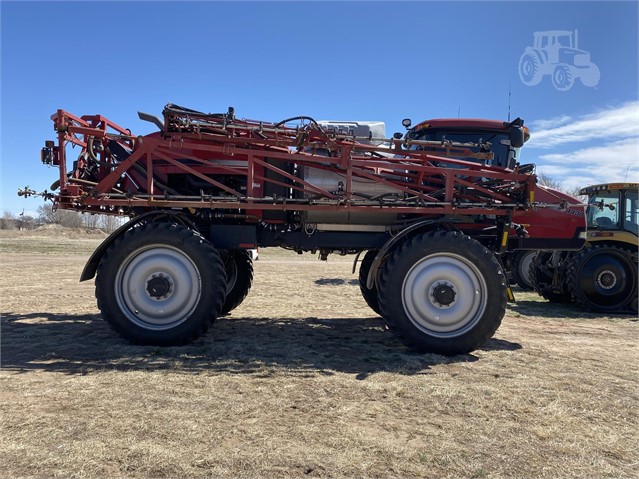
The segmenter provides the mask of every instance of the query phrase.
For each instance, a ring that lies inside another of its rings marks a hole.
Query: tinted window
[[[587,214],[588,228],[607,229],[619,229],[619,225],[620,197],[619,192],[613,191],[601,191],[590,198]]]
[[[639,216],[638,199],[638,195],[637,191],[627,191],[625,199],[625,210],[624,229],[633,233],[636,235],[638,234],[639,226]]]
[[[444,140],[462,143],[490,143],[490,150],[494,155],[494,159],[485,163],[495,166],[505,167],[508,165],[509,145],[505,145],[500,142],[503,140],[509,140],[507,133],[501,133],[479,132],[481,133],[465,132],[438,131],[436,130],[428,129],[410,134],[408,139],[426,141],[435,141],[440,142]],[[469,161],[479,162],[480,160],[473,158],[460,158]],[[471,148],[472,151],[479,152],[479,148]]]

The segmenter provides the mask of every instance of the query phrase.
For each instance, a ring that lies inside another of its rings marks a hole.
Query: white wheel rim
[[[529,277],[530,268],[533,261],[537,253],[536,251],[531,251],[523,256],[520,262],[519,271],[520,276],[522,280],[526,282],[528,285],[532,286],[532,283]]]
[[[182,251],[166,245],[149,245],[132,252],[120,266],[115,279],[115,296],[119,307],[131,322],[143,328],[151,330],[165,330],[175,327],[188,319],[199,303],[201,292],[201,280],[199,272],[192,260]]]
[[[420,330],[436,337],[455,337],[463,334],[474,327],[481,318],[485,310],[487,301],[486,296],[487,288],[485,280],[475,265],[462,256],[446,253],[438,253],[424,257],[411,268],[404,279],[402,287],[402,299],[404,308],[411,322]]]
[[[226,266],[227,283],[226,294],[228,295],[234,288],[237,281],[238,275],[238,269],[235,258],[232,257],[228,259],[228,263]]]

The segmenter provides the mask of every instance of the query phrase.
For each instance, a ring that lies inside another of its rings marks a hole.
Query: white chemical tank
[[[384,144],[385,134],[385,123],[380,121],[332,121],[325,120],[317,122],[327,131],[351,137],[359,143],[377,146]],[[380,213],[374,214],[316,211],[309,211],[304,215],[307,223],[318,223],[351,224],[356,229],[355,225],[364,225],[379,224],[384,225],[393,224],[397,215]],[[303,166],[303,178],[310,183],[332,193],[338,193],[343,190],[346,179],[345,175],[311,167]],[[352,182],[353,194],[362,199],[369,199],[391,194],[401,194],[401,190],[364,178],[353,178]],[[318,197],[317,193],[310,190],[305,193],[305,197],[310,198]]]

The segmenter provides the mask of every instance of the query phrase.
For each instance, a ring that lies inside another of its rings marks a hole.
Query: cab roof
[[[581,189],[579,193],[581,195],[588,195],[600,191],[616,190],[635,189],[635,190],[639,189],[639,183],[607,183],[605,184],[600,184],[588,186]]]
[[[446,119],[433,119],[424,121],[414,126],[411,130],[416,132],[431,128],[436,129],[449,129],[472,130],[477,129],[509,132],[510,123],[504,121],[472,118],[456,118],[454,119],[448,118]],[[530,138],[530,132],[528,128],[524,126],[525,142]]]
[[[494,120],[467,118],[457,118],[455,119],[432,119],[421,122],[414,127],[414,129],[419,129],[432,127],[433,128],[480,128],[485,129],[506,130],[508,129],[507,122]]]

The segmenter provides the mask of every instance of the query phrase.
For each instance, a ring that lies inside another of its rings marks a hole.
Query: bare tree
[[[561,182],[558,181],[552,178],[546,174],[542,172],[541,172],[537,174],[538,181],[541,185],[558,190],[563,191],[562,188]]]
[[[25,229],[32,229],[36,227],[37,223],[36,219],[29,215],[20,214],[16,218],[16,222],[18,229],[22,230]]]
[[[45,224],[58,224],[65,227],[76,228],[81,228],[83,225],[83,220],[80,214],[74,211],[55,209],[50,204],[46,204],[39,207],[37,211],[38,211],[40,221]]]
[[[0,219],[0,229],[6,230],[7,229],[14,229],[17,227],[16,220],[16,216],[12,213],[8,211],[5,211]]]
[[[583,196],[579,194],[581,187],[577,187],[567,188],[563,187],[561,182],[554,179],[545,173],[542,172],[537,174],[538,181],[541,185],[561,191],[582,201],[586,201],[588,196]]]
[[[111,215],[102,215],[100,224],[102,229],[107,233],[111,233],[120,226],[123,222],[123,218]]]
[[[70,228],[83,228],[83,220],[82,215],[74,211],[64,210],[59,211],[60,215],[60,220],[59,225]]]
[[[46,204],[38,207],[37,212],[39,216],[40,221],[45,224],[59,224],[61,218],[60,214],[60,210],[54,210],[53,205],[49,204]]]
[[[85,228],[90,229],[98,229],[101,221],[101,215],[89,214],[83,214],[82,217],[84,225]]]

